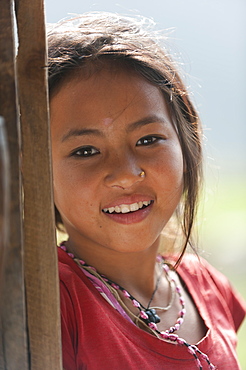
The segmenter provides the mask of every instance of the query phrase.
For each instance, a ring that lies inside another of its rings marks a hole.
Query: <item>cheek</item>
[[[184,171],[183,163],[183,159],[181,150],[175,150],[175,155],[169,155],[164,158],[158,160],[153,168],[155,171],[153,178],[155,182],[153,186],[159,187],[156,190],[159,191],[159,200],[158,204],[162,206],[164,205],[170,210],[170,214],[172,214],[178,205],[181,199],[183,191],[184,176],[183,169]]]
[[[96,200],[96,194],[98,194],[98,189],[97,185],[95,181],[95,177],[91,174],[85,174],[78,166],[76,170],[70,166],[64,166],[54,166],[53,176],[54,198],[55,204],[58,209],[62,213],[71,212],[71,211],[75,213],[84,209],[89,212],[95,208],[94,203]]]
[[[183,184],[184,166],[183,161],[183,157],[180,146],[174,145],[173,147],[169,148],[169,150],[168,151],[164,151],[162,156],[156,157],[155,161],[154,161],[153,165],[157,174],[157,176],[162,177],[163,177],[163,179],[166,183],[171,182],[176,182],[178,187]]]

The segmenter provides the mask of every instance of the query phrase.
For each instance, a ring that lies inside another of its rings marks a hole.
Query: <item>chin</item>
[[[123,241],[121,238],[121,243],[117,244],[118,243],[111,245],[113,246],[108,246],[108,248],[115,251],[115,252],[124,253],[138,253],[145,252],[151,248],[149,247],[153,247],[157,246],[157,250],[158,249],[159,241],[157,245],[156,245],[157,241],[151,241],[148,243],[143,243],[143,239],[139,238],[142,240],[135,242],[137,241],[127,240]]]

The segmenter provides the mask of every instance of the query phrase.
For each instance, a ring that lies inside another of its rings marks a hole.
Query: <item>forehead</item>
[[[78,74],[66,82],[51,100],[50,108],[52,139],[60,142],[64,142],[64,138],[70,137],[72,132],[75,138],[74,134],[82,131],[91,135],[96,133],[112,139],[112,134],[115,139],[142,127],[155,122],[160,126],[164,127],[171,132],[176,131],[171,118],[168,106],[165,101],[162,93],[160,89],[135,72],[124,69],[113,69],[105,68],[84,78],[82,71],[78,71]]]
[[[110,64],[109,66],[100,69],[96,68],[93,70],[78,69],[69,79],[67,79],[56,93],[51,99],[51,114],[58,110],[69,111],[73,115],[79,111],[83,111],[83,116],[92,115],[98,115],[103,114],[106,123],[109,123],[109,118],[114,118],[126,111],[130,113],[133,109],[140,114],[142,110],[154,109],[159,110],[164,108],[167,109],[162,92],[158,88],[134,71],[125,67]]]

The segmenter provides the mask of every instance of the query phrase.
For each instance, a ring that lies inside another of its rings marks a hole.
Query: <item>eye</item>
[[[163,140],[163,138],[157,136],[149,135],[150,136],[146,136],[142,138],[137,141],[136,146],[145,146],[152,145],[156,143],[161,140]]]
[[[71,156],[78,157],[86,158],[89,157],[96,155],[100,153],[99,150],[92,146],[83,146],[85,147],[81,147],[71,153]]]

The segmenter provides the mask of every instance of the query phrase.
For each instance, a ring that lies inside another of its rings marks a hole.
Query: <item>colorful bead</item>
[[[149,322],[148,325],[151,329],[155,330],[159,330],[157,328],[157,325],[153,322]]]
[[[169,273],[170,269],[168,265],[167,264],[163,264],[163,268],[166,273]],[[172,280],[173,280],[173,279],[172,278]]]
[[[156,261],[159,263],[163,262],[162,261],[162,257],[163,256],[159,255],[156,257]]]
[[[134,299],[132,301],[134,307],[140,308],[138,307],[140,307],[140,303]]]
[[[193,356],[196,352],[192,346],[190,346],[192,345],[188,346],[188,350]]]
[[[178,335],[174,334],[169,334],[168,339],[175,342],[177,341]]]
[[[163,331],[159,333],[161,334],[160,335],[162,338],[167,340],[169,336],[169,334]]]
[[[208,356],[206,354],[202,353],[201,352],[201,357],[205,360],[207,361],[208,360]]]
[[[173,327],[170,327],[168,331],[170,333],[172,333],[176,331],[176,329],[173,325]]]
[[[177,339],[177,343],[181,345],[184,345],[185,341],[185,340],[179,337]]]
[[[201,370],[202,370],[202,365],[198,357],[196,357],[196,359],[197,367]]]
[[[181,294],[181,290],[180,286],[176,286],[176,289],[177,293]]]
[[[180,317],[180,318],[177,319],[177,324],[182,325],[184,320],[184,319]]]
[[[148,319],[148,315],[144,312],[146,311],[141,310],[143,311],[140,311],[140,317],[145,320]]]
[[[130,294],[125,290],[122,290],[123,294],[126,298],[130,298]]]
[[[74,254],[70,253],[66,253],[73,259],[75,258]]]

